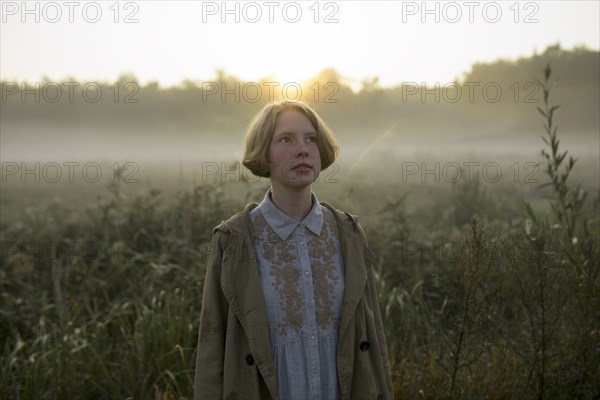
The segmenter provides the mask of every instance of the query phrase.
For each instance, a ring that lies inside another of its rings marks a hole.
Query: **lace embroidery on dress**
[[[335,295],[335,287],[338,282],[338,278],[335,273],[336,266],[335,261],[337,250],[333,239],[338,235],[336,222],[333,216],[329,212],[324,212],[324,224],[319,237],[310,237],[309,242],[309,256],[313,274],[313,284],[315,296],[315,301],[317,309],[317,323],[324,330],[329,323],[336,323],[336,314],[334,309]]]
[[[303,303],[299,285],[300,273],[293,262],[297,259],[296,249],[292,241],[291,234],[288,240],[282,241],[267,223],[262,213],[259,213],[254,222],[254,232],[256,240],[261,240],[264,236],[263,247],[263,253],[265,257],[271,264],[271,270],[270,274],[276,279],[272,284],[279,294],[280,300],[280,305],[285,314],[282,322],[279,328],[284,336],[288,328],[293,328],[296,332],[300,331],[303,321],[302,315]]]

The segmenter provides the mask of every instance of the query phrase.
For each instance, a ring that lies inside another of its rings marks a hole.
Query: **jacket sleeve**
[[[195,372],[194,399],[201,400],[222,399],[223,386],[224,356],[228,310],[228,305],[221,288],[221,269],[224,247],[228,235],[220,231],[214,231],[208,253],[207,269],[204,284],[200,317]]]
[[[383,324],[375,276],[373,267],[368,269],[367,283],[370,289],[369,292],[371,295],[371,300],[373,307],[376,331],[377,333],[377,339],[380,345],[381,353],[381,359],[383,360],[383,364],[385,376],[386,394],[383,398],[386,399],[394,399],[391,372],[385,336],[384,326]],[[363,238],[368,248],[368,243],[363,229],[361,225],[357,223],[359,231]]]
[[[385,376],[386,393],[388,394],[383,397],[385,399],[394,399],[391,372],[383,323],[382,319],[374,273],[373,269],[371,268],[368,273],[368,284],[370,287],[371,299],[373,306],[376,330],[377,334],[377,340],[379,341]]]

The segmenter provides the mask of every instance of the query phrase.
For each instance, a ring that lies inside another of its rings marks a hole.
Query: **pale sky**
[[[133,72],[142,83],[157,79],[164,86],[176,84],[185,79],[212,80],[218,67],[244,80],[255,81],[271,75],[281,82],[301,82],[328,67],[333,67],[351,82],[357,83],[366,77],[378,76],[382,85],[389,86],[405,81],[449,83],[469,69],[472,63],[529,56],[559,41],[564,49],[582,44],[594,50],[600,48],[599,1],[458,1],[454,2],[366,1],[297,1],[228,1],[223,8],[223,2],[179,1],[98,1],[52,2],[27,1],[28,14],[20,1],[1,1],[0,60],[0,78],[9,81],[38,81],[44,76],[57,81],[71,76],[80,80],[114,81],[123,72]],[[123,23],[126,16],[138,22]],[[325,23],[327,15],[332,22]]]

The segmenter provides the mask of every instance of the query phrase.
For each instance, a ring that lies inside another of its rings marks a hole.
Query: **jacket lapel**
[[[254,359],[274,399],[278,399],[279,395],[270,340],[266,308],[256,260],[254,253],[254,242],[249,211],[258,205],[250,202],[243,211],[224,223],[229,229],[231,237],[228,245],[224,253],[221,284],[224,294],[242,326]]]
[[[323,202],[321,203],[330,209],[336,217],[340,239],[345,269],[345,278],[344,299],[340,319],[340,323],[338,336],[341,340],[348,326],[350,321],[355,314],[356,308],[364,292],[367,279],[368,269],[372,268],[375,257],[374,253],[368,247],[364,236],[358,225],[356,216],[346,213],[337,210],[327,203]]]

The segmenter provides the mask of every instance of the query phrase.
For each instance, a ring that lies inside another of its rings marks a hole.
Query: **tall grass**
[[[453,239],[452,224],[466,232],[464,222],[471,217],[471,233],[460,244],[449,239],[442,244],[453,251],[436,251],[436,246],[425,241],[419,243],[418,257],[407,257],[407,248],[414,249],[414,239],[391,230],[388,241],[382,245],[378,277],[381,304],[386,320],[386,332],[390,340],[396,394],[399,398],[468,399],[493,398],[553,399],[572,398],[591,399],[600,397],[600,382],[592,377],[600,374],[600,309],[599,305],[600,261],[600,209],[598,197],[590,203],[585,191],[578,185],[572,187],[569,178],[577,161],[561,150],[554,118],[558,106],[550,105],[551,71],[549,65],[540,84],[543,94],[543,107],[538,110],[544,118],[544,143],[549,147],[542,150],[548,182],[539,187],[550,202],[550,213],[536,211],[530,203],[523,202],[524,214],[518,223],[502,224],[500,206],[517,200],[513,198],[498,198],[498,190],[492,194],[476,180],[456,185],[450,192],[449,211],[441,221],[449,227],[443,233]],[[393,280],[402,273],[386,270],[385,265],[396,265],[401,270],[410,270],[412,279]],[[409,226],[419,223],[403,213],[398,220]],[[485,225],[494,226],[492,232]]]
[[[186,397],[190,394],[198,315],[207,249],[212,227],[219,223],[235,206],[224,198],[218,188],[206,186],[167,202],[158,191],[126,201],[114,190],[112,197],[92,205],[74,221],[70,211],[53,204],[44,209],[32,210],[24,219],[2,232],[2,303],[0,320],[3,352],[1,398],[152,398]]]

